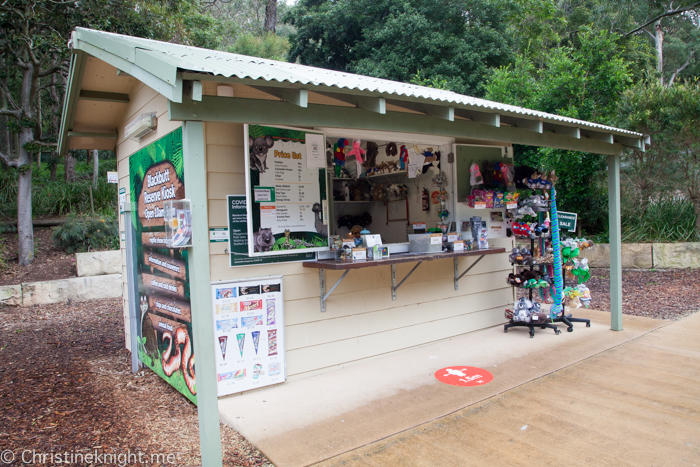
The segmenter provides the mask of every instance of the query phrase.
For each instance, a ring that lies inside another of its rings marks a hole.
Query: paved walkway
[[[450,415],[333,458],[318,465],[326,466],[579,466],[700,466],[700,319],[700,313],[691,316],[585,360]]]
[[[700,345],[700,314],[666,326],[668,322],[625,315],[624,332],[609,331],[610,314],[582,309],[576,316],[592,318],[591,329],[577,323],[575,332],[556,335],[550,330],[539,330],[532,340],[524,327],[504,333],[501,326],[473,333],[276,386],[219,400],[221,418],[238,430],[279,467],[312,465],[319,462],[323,465],[578,465],[687,465],[700,464],[697,448],[700,444]],[[456,387],[437,382],[433,375],[436,370],[451,365],[477,366],[493,372],[494,381],[480,387]]]

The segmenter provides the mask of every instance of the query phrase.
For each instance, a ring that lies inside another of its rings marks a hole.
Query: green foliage
[[[52,235],[53,240],[57,248],[61,249],[70,254],[77,252],[93,251],[98,250],[114,250],[119,248],[119,228],[116,216],[105,217],[99,216],[93,217],[72,215],[66,223],[55,228]]]
[[[0,270],[4,269],[7,267],[7,263],[9,259],[10,252],[9,249],[6,244],[5,239],[0,237]]]
[[[616,37],[606,32],[594,32],[581,29],[578,39],[579,47],[562,46],[549,51],[542,68],[538,68],[531,58],[523,54],[518,56],[514,65],[495,70],[486,86],[488,99],[562,115],[574,118],[608,124],[614,119],[621,94],[632,82],[629,66],[622,56],[624,48]],[[559,179],[557,186],[558,205],[561,210],[579,213],[583,228],[593,233],[605,228],[607,212],[607,192],[605,184],[605,159],[599,155],[556,149],[519,147],[516,151],[516,164],[529,165],[547,170],[555,169]]]
[[[655,242],[663,243],[668,242],[691,242],[700,240],[700,231],[696,229],[696,216],[691,202],[684,199],[666,197],[651,202],[645,210],[641,211],[638,206],[628,202],[623,206],[622,219],[622,241],[630,243]]]
[[[510,57],[509,39],[505,32],[502,0],[455,0],[448,2],[438,2],[431,0],[375,0],[336,1],[301,0],[284,19],[298,29],[291,37],[290,61],[299,61],[304,64],[406,82],[410,82],[419,74],[430,82],[445,82],[447,88],[456,92],[477,95],[482,94],[481,86],[489,68],[506,64]]]
[[[227,49],[229,52],[281,61],[285,59],[290,49],[290,44],[288,39],[274,34],[268,34],[260,36],[248,33],[237,36],[235,43]]]

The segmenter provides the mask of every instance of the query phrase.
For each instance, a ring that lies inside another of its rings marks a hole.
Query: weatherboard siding
[[[230,268],[226,243],[210,243],[211,281],[231,280],[274,275],[284,275],[285,331],[288,376],[293,379],[308,376],[354,362],[452,337],[505,322],[502,310],[512,303],[512,289],[504,283],[507,273],[512,270],[506,254],[486,256],[469,274],[460,280],[459,290],[454,290],[453,279],[454,268],[452,259],[424,262],[397,292],[397,301],[391,301],[391,267],[383,266],[351,271],[327,301],[327,312],[320,313],[319,270],[302,267],[302,263],[288,263]],[[209,210],[209,227],[227,227],[226,195],[245,193],[243,124],[205,123],[205,136],[207,155]],[[337,280],[343,271],[326,271],[326,279],[329,289]],[[397,264],[397,275],[400,281],[415,264]],[[510,249],[512,239],[491,240],[493,246]],[[476,260],[474,256],[458,260],[461,272]]]

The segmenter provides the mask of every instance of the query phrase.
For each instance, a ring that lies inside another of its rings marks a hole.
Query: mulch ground
[[[51,236],[52,228],[46,227],[42,228],[34,227],[35,243],[35,258],[30,266],[22,266],[18,264],[18,233],[6,233],[0,234],[0,266],[4,263],[5,267],[0,268],[0,285],[13,285],[28,282],[43,281],[77,277],[77,273],[75,265],[75,257],[55,248]]]
[[[149,369],[135,375],[131,373],[130,354],[124,347],[123,314],[121,298],[88,302],[48,305],[20,308],[0,306],[0,353],[3,363],[0,367],[0,451],[11,450],[17,457],[13,465],[21,465],[21,452],[86,454],[93,452],[118,454],[139,453],[149,459],[152,454],[170,455],[172,461],[158,464],[183,466],[200,465],[197,408]],[[700,309],[700,270],[674,270],[670,271],[623,271],[623,313],[659,319],[677,319]],[[224,466],[273,465],[232,428],[221,425]],[[607,269],[594,269],[589,284],[592,294],[592,309],[609,310],[609,282]],[[48,458],[46,462],[34,460],[35,465],[55,465]]]
[[[131,373],[130,354],[124,347],[122,299],[108,299],[81,303],[48,305],[20,308],[0,306],[0,353],[3,363],[0,367],[0,452],[11,450],[16,460],[8,465],[22,465],[21,456],[24,451],[26,461],[35,453],[68,453],[74,457],[94,452],[127,456],[130,452],[149,460],[152,454],[171,456],[157,465],[200,466],[197,408],[149,369],[137,375]],[[272,465],[235,430],[222,425],[221,432],[225,466],[249,466]],[[39,465],[57,465],[57,458],[33,458],[29,463]],[[129,462],[96,462],[95,465],[140,465],[133,456]],[[73,462],[84,466],[88,462]]]

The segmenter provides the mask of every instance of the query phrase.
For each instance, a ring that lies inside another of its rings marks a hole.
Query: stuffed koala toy
[[[255,138],[249,137],[250,155],[250,167],[263,173],[267,170],[266,160],[268,151],[274,145],[274,141],[272,137],[268,135]]]

